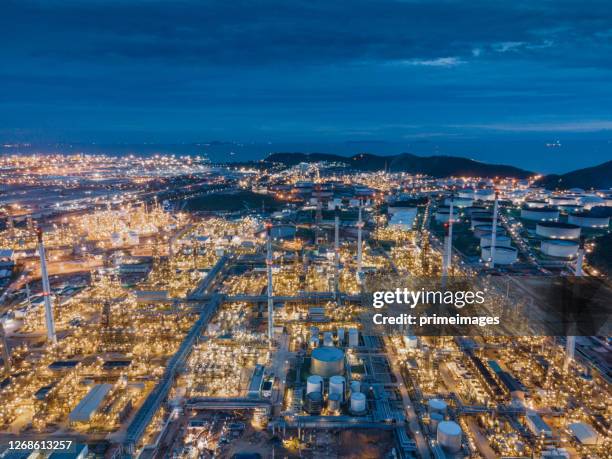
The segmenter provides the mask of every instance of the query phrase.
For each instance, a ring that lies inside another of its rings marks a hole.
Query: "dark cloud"
[[[4,0],[0,17],[0,60],[0,122],[5,136],[34,129],[52,138],[60,130],[81,139],[92,132],[129,131],[129,126],[139,125],[139,132],[189,132],[203,136],[220,131],[227,136],[275,135],[273,126],[279,125],[279,135],[292,136],[291,129],[316,133],[354,132],[402,135],[401,129],[385,130],[386,125],[426,125],[427,130],[457,135],[451,126],[525,126],[531,122],[549,126],[558,118],[560,126],[572,126],[582,121],[592,126],[606,126],[612,94],[612,9],[608,1],[391,1],[387,0],[315,1],[204,1],[104,0]],[[286,130],[287,116],[294,118]]]

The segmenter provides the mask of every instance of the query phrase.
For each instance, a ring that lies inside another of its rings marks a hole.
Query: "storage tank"
[[[492,233],[493,226],[489,224],[485,224],[481,225],[474,226],[473,232],[475,237],[480,238],[485,235]],[[505,235],[506,233],[505,229],[502,226],[498,225],[496,227],[496,235]]]
[[[429,413],[439,413],[443,415],[446,414],[447,408],[447,404],[446,402],[442,400],[437,398],[434,398],[429,400],[427,404]]]
[[[310,375],[307,379],[307,384],[306,393],[308,394],[312,392],[323,392],[323,379],[321,376],[317,375]]]
[[[318,392],[311,392],[306,395],[304,403],[304,408],[306,412],[313,415],[320,414],[322,410],[323,404],[323,397],[322,393]]]
[[[405,346],[409,349],[416,349],[418,346],[418,340],[416,336],[412,335],[405,335],[404,334],[403,339]]]
[[[578,198],[575,196],[562,196],[556,195],[558,196],[550,196],[548,199],[549,204],[557,206],[558,205],[573,205],[578,204]]]
[[[463,208],[470,207],[473,203],[473,199],[470,197],[454,197],[453,202],[453,206],[459,208]],[[450,206],[451,200],[450,198],[446,198],[444,202],[445,206]]]
[[[351,393],[356,393],[361,391],[361,385],[360,381],[356,380],[352,380],[350,384],[350,387]]]
[[[558,222],[538,222],[536,225],[536,234],[545,238],[560,239],[578,239],[580,236],[581,230],[579,226],[573,224]]]
[[[328,397],[328,409],[331,411],[336,412],[340,411],[340,407],[342,402],[342,398],[341,394],[337,393],[331,393]]]
[[[433,433],[435,433],[436,432],[440,422],[444,421],[444,417],[442,414],[435,412],[430,415],[430,426]]]
[[[512,241],[510,237],[504,234],[496,234],[496,246],[500,246],[509,247],[511,246],[511,241]],[[492,233],[488,233],[480,236],[480,246],[490,246],[492,242]]]
[[[311,348],[317,348],[319,345],[319,340],[318,336],[311,336],[309,343]]]
[[[348,331],[348,344],[350,348],[358,347],[359,338],[359,334],[358,329],[354,328],[350,328]]]
[[[135,231],[129,231],[127,234],[127,240],[129,245],[138,245],[139,243],[139,236],[137,232]]]
[[[318,375],[324,378],[343,373],[344,369],[344,352],[338,348],[332,347],[318,347],[312,351],[311,358],[311,374]]]
[[[327,331],[329,332],[324,332],[323,339],[323,346],[329,346],[327,347],[333,346],[333,335],[331,331]]]
[[[350,413],[357,415],[362,414],[366,412],[366,395],[360,392],[355,392],[351,394],[350,401]]]
[[[496,244],[495,249],[495,264],[504,265],[508,265],[516,262],[518,253],[516,248],[512,247],[501,246]],[[481,246],[481,260],[488,261],[491,257],[491,246]]]
[[[330,378],[329,383],[329,395],[334,394],[339,394],[344,402],[345,395],[346,389],[346,381],[344,377],[339,375],[335,375]]]
[[[441,447],[446,451],[450,453],[458,453],[461,449],[462,432],[460,427],[455,421],[441,421],[438,425],[436,438]]]
[[[475,191],[474,195],[474,199],[478,200],[487,201],[491,201],[495,199],[495,191],[490,189],[480,189]]]
[[[480,217],[472,217],[470,224],[470,229],[474,230],[476,226],[485,225],[492,225],[493,221],[492,217],[482,216],[478,216]]]
[[[543,208],[548,207],[548,202],[545,200],[526,200],[525,202],[525,206],[529,208]]]
[[[111,244],[114,246],[121,246],[122,244],[122,236],[121,234],[117,232],[113,232],[112,234],[111,232],[110,238]]]
[[[488,216],[492,216],[493,215],[489,212],[488,212],[486,207],[482,206],[472,206],[464,210],[466,214],[467,215],[471,217],[476,215],[475,214],[483,213],[487,214],[491,214]]]
[[[557,220],[559,217],[559,211],[556,209],[551,207],[531,208],[527,208],[523,207],[521,210],[521,218],[526,220],[539,221],[548,221]]]
[[[608,228],[610,221],[610,217],[605,215],[591,212],[580,212],[573,214],[569,215],[568,222],[585,228]]]
[[[560,258],[572,258],[576,256],[579,248],[579,243],[577,242],[565,240],[543,240],[541,243],[541,250],[543,254],[553,257]]]
[[[435,215],[435,218],[437,222],[441,223],[445,223],[449,221],[450,214],[450,210],[438,210]],[[458,211],[453,210],[453,220],[455,221],[457,220],[459,215]]]

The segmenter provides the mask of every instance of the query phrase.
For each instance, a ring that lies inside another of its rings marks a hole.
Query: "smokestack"
[[[0,324],[0,336],[2,340],[2,356],[4,365],[7,375],[9,374],[11,369],[10,352],[8,347],[8,343],[4,327],[1,321]]]
[[[339,209],[336,205],[335,212],[334,242],[335,260],[335,294],[337,295],[339,291],[339,278],[340,274],[339,269],[339,219],[340,221],[339,213]]]
[[[266,234],[267,242],[266,240],[267,250],[266,255],[267,277],[267,292],[268,314],[268,337],[270,345],[272,347],[273,337],[273,316],[274,312],[273,307],[273,289],[272,266],[272,251],[271,232],[272,224],[268,221],[266,224]]]
[[[450,221],[445,224],[446,232],[443,243],[442,267],[441,280],[441,284],[443,288],[446,287],[446,283],[449,269],[448,260],[448,252],[451,245],[449,234],[450,230]]]
[[[491,257],[490,262],[490,266],[493,268],[495,264],[496,240],[496,236],[498,215],[498,198],[499,194],[497,190],[495,193],[495,197],[493,213],[492,229],[491,242],[490,253]]]
[[[51,292],[47,268],[46,256],[44,247],[42,230],[38,229],[38,245],[41,268],[41,273],[43,289],[43,294],[45,310],[45,320],[46,324],[48,341],[52,344],[56,344],[57,340],[53,315],[51,297]]]
[[[453,223],[454,201],[454,192],[450,198],[449,214],[448,227],[448,242],[445,247],[446,247],[446,269],[447,275],[452,265],[452,237]]]
[[[364,225],[362,218],[362,202],[360,198],[359,203],[359,213],[357,226],[358,230],[357,253],[357,279],[360,283],[362,279],[362,229]]]

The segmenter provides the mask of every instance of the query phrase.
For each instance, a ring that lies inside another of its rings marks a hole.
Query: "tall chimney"
[[[7,374],[10,373],[11,368],[10,353],[8,345],[8,342],[3,324],[0,321],[0,337],[2,341],[2,356],[5,369]]]
[[[448,227],[448,244],[446,244],[446,267],[447,275],[452,265],[452,247],[453,225],[454,199],[454,192],[450,198],[449,214]]]
[[[334,239],[334,252],[335,261],[334,259],[335,267],[335,294],[337,297],[339,290],[339,280],[340,276],[339,261],[339,219],[340,221],[339,213],[339,209],[336,205],[335,212],[335,216]]]
[[[45,250],[43,240],[43,234],[41,228],[38,231],[38,247],[41,266],[41,272],[45,313],[45,320],[46,324],[48,341],[53,344],[57,344],[57,340],[52,308],[50,283],[49,282],[47,266]]]
[[[267,222],[265,226],[266,228],[266,236],[267,240],[266,242],[267,248],[266,255],[267,277],[267,293],[268,315],[268,337],[270,345],[272,347],[273,337],[273,316],[274,312],[273,305],[273,289],[272,266],[272,251],[271,230],[272,226],[271,222]]]
[[[584,236],[581,236],[579,249],[577,255],[576,263],[575,268],[575,276],[580,277],[584,276],[583,266],[585,249],[584,248]]]
[[[362,202],[360,198],[359,203],[359,210],[357,226],[358,230],[357,251],[357,279],[360,283],[362,279],[362,229],[364,225],[362,218]]]
[[[499,194],[497,190],[495,193],[495,197],[493,213],[492,230],[491,240],[490,255],[491,255],[490,262],[490,266],[493,268],[495,264],[496,240],[496,236],[498,216],[498,198]]]

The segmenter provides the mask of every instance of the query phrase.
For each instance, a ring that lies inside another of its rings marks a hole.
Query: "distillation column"
[[[358,230],[357,251],[357,279],[361,284],[362,278],[362,229],[364,225],[362,218],[362,202],[360,198],[359,203],[359,210],[357,226]]]
[[[498,216],[498,198],[499,194],[496,190],[495,197],[493,213],[492,230],[491,239],[490,256],[491,254],[490,263],[490,267],[494,269],[495,263],[496,241],[496,236]]]
[[[46,324],[48,341],[53,344],[57,344],[57,339],[53,314],[51,298],[51,292],[48,274],[45,250],[43,240],[43,233],[39,228],[38,233],[38,246],[41,268],[41,272],[45,313],[45,320]]]
[[[266,256],[267,278],[267,293],[268,315],[268,338],[271,347],[273,340],[273,316],[274,312],[273,305],[273,289],[272,266],[272,249],[271,232],[272,224],[268,222],[266,225]]]

